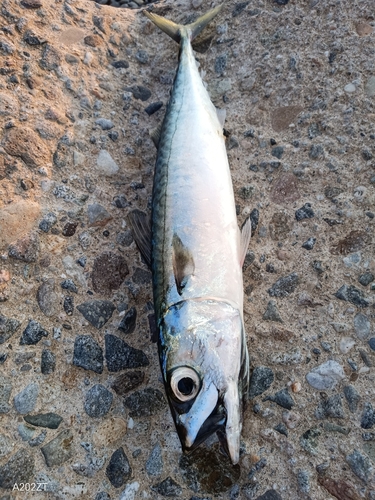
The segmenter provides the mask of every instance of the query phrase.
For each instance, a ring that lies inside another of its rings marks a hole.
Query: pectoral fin
[[[173,252],[172,259],[173,269],[177,291],[181,296],[183,289],[186,285],[189,277],[194,273],[195,266],[194,261],[192,255],[190,251],[183,243],[178,235],[174,233],[172,241]]]
[[[241,266],[243,265],[251,237],[251,220],[249,215],[241,227],[240,255],[240,262]]]
[[[150,136],[156,148],[158,148],[158,147],[160,140],[162,125],[162,123],[161,122],[158,126],[151,131],[150,132]]]
[[[128,218],[131,228],[132,234],[138,248],[146,262],[149,268],[151,268],[151,225],[149,216],[145,213],[137,209],[135,209],[129,213]]]

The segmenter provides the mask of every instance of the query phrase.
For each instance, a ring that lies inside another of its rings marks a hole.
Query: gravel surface
[[[178,22],[190,22],[218,2],[122,0],[2,0],[0,12],[0,118],[2,130],[0,150],[0,499],[26,498],[20,483],[37,483],[46,493],[28,492],[27,498],[118,500],[177,498],[183,499],[344,500],[375,500],[375,311],[374,225],[375,221],[375,66],[373,1],[283,0],[227,1],[222,12],[193,44],[202,75],[215,106],[226,109],[225,133],[240,226],[250,214],[253,234],[244,265],[245,319],[252,371],[249,401],[245,410],[240,463],[233,467],[221,453],[215,436],[190,456],[182,455],[162,384],[154,333],[151,276],[133,241],[128,216],[130,210],[150,211],[155,150],[149,132],[162,121],[177,65],[178,47],[140,13],[145,6]]]

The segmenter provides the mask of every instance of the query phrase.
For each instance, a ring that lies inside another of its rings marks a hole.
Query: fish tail
[[[202,31],[215,16],[219,13],[223,6],[222,4],[212,9],[192,23],[187,25],[178,24],[163,17],[148,11],[143,11],[146,16],[158,27],[178,43],[181,43],[182,38],[189,37],[191,41],[202,32]]]

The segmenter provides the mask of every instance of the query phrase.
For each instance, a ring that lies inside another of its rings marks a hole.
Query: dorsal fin
[[[140,252],[147,264],[151,270],[151,244],[152,240],[151,233],[151,225],[149,216],[145,213],[137,209],[135,209],[129,213],[128,218],[130,224],[133,237]]]
[[[251,237],[251,221],[250,214],[246,219],[241,228],[240,250],[240,265],[242,266],[244,262],[249,244]]]
[[[184,287],[186,286],[188,278],[194,273],[195,266],[194,261],[192,255],[190,251],[182,242],[179,236],[175,233],[172,240],[172,248],[173,252],[172,259],[173,270],[178,293],[181,295]]]

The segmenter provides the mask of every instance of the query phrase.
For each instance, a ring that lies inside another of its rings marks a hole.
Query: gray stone
[[[285,297],[292,293],[296,288],[299,282],[297,273],[293,273],[289,275],[284,277],[283,277],[276,281],[272,287],[268,291],[269,295],[273,297]]]
[[[182,490],[181,486],[177,483],[170,477],[168,476],[166,479],[159,483],[152,486],[151,487],[152,490],[163,496],[168,497],[174,497],[179,496],[182,494]]]
[[[59,66],[61,62],[61,57],[59,52],[52,46],[47,43],[44,47],[41,60],[39,62],[40,66],[44,69],[49,71],[56,70]]]
[[[124,399],[124,406],[130,410],[129,415],[131,417],[140,417],[149,416],[153,415],[166,408],[166,403],[165,399],[163,395],[159,390],[148,387],[148,388],[132,393],[131,395]]]
[[[284,147],[280,146],[277,146],[273,148],[271,152],[271,155],[279,159],[281,159],[282,156],[284,152]]]
[[[62,421],[63,419],[61,416],[55,413],[49,412],[50,413],[31,415],[27,415],[23,418],[26,422],[34,426],[40,427],[44,427],[52,429],[57,429]]]
[[[365,94],[369,97],[374,97],[375,95],[375,76],[373,75],[368,78],[365,85]]]
[[[341,365],[335,361],[330,360],[316,367],[312,370],[306,375],[306,379],[309,384],[316,389],[320,390],[324,390],[333,389],[337,384],[339,382],[345,378],[345,374]]]
[[[147,101],[151,96],[151,91],[145,87],[140,85],[135,85],[137,86],[127,87],[126,86],[125,91],[130,92],[133,94],[134,98],[143,101]]]
[[[97,203],[93,203],[95,204],[88,205],[87,214],[89,221],[90,226],[97,226],[101,227],[107,224],[112,217],[106,209],[101,205]]]
[[[48,336],[48,332],[42,328],[42,326],[36,321],[30,320],[20,339],[20,345],[34,345],[38,343],[42,338]]]
[[[367,483],[370,477],[371,471],[372,470],[370,460],[366,457],[362,455],[358,450],[354,450],[352,454],[346,456],[346,460],[355,475],[359,478],[365,483]]]
[[[1,372],[0,374],[0,414],[3,413],[7,413],[9,412],[11,408],[9,404],[8,404],[10,396],[12,390],[12,386],[11,379],[1,375]]]
[[[354,320],[354,329],[358,338],[363,341],[367,340],[370,335],[371,331],[371,324],[367,316],[362,313],[359,313],[355,315]]]
[[[113,303],[109,301],[105,300],[91,300],[83,303],[77,306],[78,311],[84,316],[86,320],[90,322],[92,325],[98,329],[102,328],[107,321],[111,318],[115,307]]]
[[[149,56],[147,52],[144,50],[141,49],[136,52],[135,56],[138,62],[139,62],[142,64],[147,64],[149,60]]]
[[[109,119],[100,118],[96,120],[95,123],[100,126],[102,130],[109,130],[113,128],[114,126],[113,122]],[[99,157],[101,152],[105,151],[106,150],[101,150],[100,154],[99,152]]]
[[[299,490],[303,493],[309,493],[310,489],[310,479],[308,471],[300,469],[297,472],[297,479]]]
[[[0,459],[2,459],[2,458],[10,453],[14,445],[14,444],[11,439],[7,436],[3,434],[0,434]]]
[[[262,495],[256,498],[255,500],[283,500],[281,496],[276,490],[272,489],[271,489],[269,490],[268,490]]]
[[[55,292],[55,281],[52,277],[43,283],[38,287],[37,294],[37,301],[40,308],[44,315],[48,317],[52,316],[56,313],[57,309],[58,300],[57,296]]]
[[[73,440],[73,435],[70,429],[66,429],[61,432],[53,439],[41,448],[43,454],[48,467],[59,466],[68,460],[72,458],[74,453]]]
[[[137,284],[140,285],[145,285],[149,283],[151,283],[152,277],[152,275],[150,271],[140,268],[136,268],[136,269],[132,277],[132,281]]]
[[[342,406],[342,400],[340,394],[336,394],[330,397],[323,397],[320,402],[315,412],[316,418],[320,419],[324,419],[329,417],[332,418],[346,418]]]
[[[305,241],[302,245],[302,249],[303,248],[307,250],[311,250],[313,249],[316,242],[316,238],[310,237],[309,239]]]
[[[295,213],[295,217],[297,221],[302,221],[300,220],[306,219],[313,218],[315,215],[310,203],[306,203],[305,205],[298,209]]]
[[[61,288],[72,292],[77,294],[78,290],[73,280],[69,279],[64,279],[60,284]]]
[[[158,442],[153,448],[146,462],[145,467],[147,474],[151,476],[160,476],[163,471],[163,461],[161,447]]]
[[[367,272],[365,273],[360,275],[358,279],[359,283],[364,286],[368,286],[371,282],[373,282],[375,278],[373,274],[369,272]]]
[[[255,367],[251,375],[250,381],[249,392],[249,399],[252,399],[266,391],[272,384],[274,380],[274,375],[273,371],[269,368],[264,366],[258,366],[260,367]]]
[[[87,414],[91,417],[95,418],[102,417],[108,413],[112,404],[113,398],[113,394],[101,384],[96,384],[88,391],[85,397],[84,408]]]
[[[335,295],[338,299],[349,302],[359,307],[363,308],[368,307],[369,303],[365,298],[362,291],[353,286],[348,286],[345,284],[337,291]]]
[[[20,326],[21,322],[16,319],[12,319],[4,317],[5,316],[0,315],[0,344],[2,344],[6,342],[17,330]]]
[[[348,386],[344,386],[343,391],[346,399],[348,403],[349,409],[352,413],[356,412],[360,399],[360,395],[353,385],[349,385]]]
[[[301,437],[299,442],[300,442],[301,447],[307,451],[308,452],[314,455],[317,454],[318,442],[318,438],[321,434],[321,430],[317,428],[311,428],[306,431]]]
[[[56,363],[56,357],[54,353],[51,350],[47,349],[43,349],[41,359],[41,373],[44,375],[50,374],[54,372],[55,371]]]
[[[272,396],[269,396],[262,401],[267,401],[269,400],[274,402],[280,406],[289,410],[295,405],[295,403],[289,392],[287,388],[285,388],[277,392]]]
[[[133,241],[133,236],[131,230],[126,230],[128,231],[121,232],[117,234],[116,241],[119,245],[126,247],[130,246]]]
[[[272,300],[271,299],[268,303],[267,308],[263,315],[263,320],[268,321],[273,321],[282,323],[282,320],[277,307],[276,301]]]
[[[40,446],[44,441],[46,437],[47,433],[46,429],[45,431],[44,429],[39,435],[34,438],[29,440],[28,442],[29,446],[33,447]]]
[[[365,429],[369,429],[373,427],[375,423],[375,411],[371,403],[370,402],[366,402],[364,406],[363,412],[361,418],[361,427]]]
[[[21,448],[2,466],[0,468],[0,487],[5,489],[12,490],[15,483],[30,483],[34,473],[34,456],[26,448]]]
[[[134,307],[133,307],[128,310],[125,315],[121,321],[118,328],[121,331],[126,334],[130,334],[134,332],[136,324],[137,312],[136,308]]]
[[[97,373],[103,373],[103,353],[102,349],[96,340],[92,336],[88,335],[78,335],[75,340],[74,349],[73,364],[80,367],[84,368],[86,370],[91,370]]]
[[[35,407],[37,400],[39,392],[39,386],[37,382],[33,382],[28,384],[25,388],[14,397],[14,405],[17,412],[21,414],[25,414],[31,412]]]
[[[105,358],[107,363],[107,367],[110,372],[116,372],[128,368],[135,368],[149,365],[149,360],[143,351],[134,348],[129,345],[118,337],[107,333],[105,336]]]
[[[106,469],[106,474],[112,485],[116,488],[118,488],[122,486],[130,479],[132,472],[128,459],[122,447],[120,447],[113,453],[111,457],[108,465]]]

